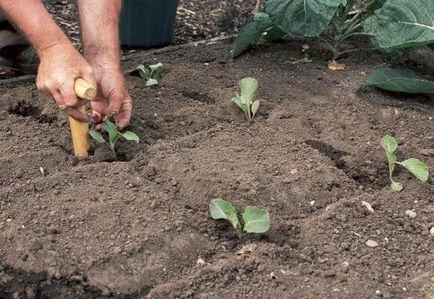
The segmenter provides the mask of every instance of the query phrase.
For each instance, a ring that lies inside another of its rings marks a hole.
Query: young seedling
[[[410,158],[404,161],[400,162],[397,161],[397,157],[395,153],[398,148],[398,144],[396,140],[392,136],[386,135],[381,139],[381,147],[385,150],[387,157],[389,169],[389,176],[391,183],[391,188],[396,191],[400,191],[403,189],[403,185],[399,182],[395,182],[392,177],[396,164],[400,165],[404,167],[418,179],[423,182],[427,181],[429,177],[429,171],[427,165],[423,162],[419,160],[414,158]]]
[[[161,73],[163,66],[162,62],[148,66],[145,66],[141,64],[131,71],[128,73],[133,74],[133,73],[137,74],[146,81],[146,86],[150,87],[151,86],[155,86],[159,84],[159,82],[156,78]]]
[[[267,210],[262,209],[252,206],[247,206],[242,214],[242,222],[240,222],[239,217],[236,210],[232,205],[232,204],[220,198],[211,201],[209,207],[209,211],[212,218],[216,220],[221,219],[229,221],[237,232],[242,233],[243,231],[247,233],[264,233],[269,230],[270,224],[269,214]]]
[[[246,118],[249,122],[253,120],[259,108],[260,104],[260,100],[254,100],[255,95],[258,88],[258,83],[256,79],[252,78],[243,78],[239,83],[241,91],[241,96],[237,93],[232,100],[238,107],[244,111]]]
[[[134,132],[128,131],[121,133],[116,125],[110,121],[106,121],[106,122],[102,124],[102,128],[108,133],[108,141],[106,141],[102,135],[98,132],[94,130],[89,130],[89,134],[93,139],[102,144],[106,144],[107,146],[112,152],[117,160],[116,148],[116,144],[119,139],[123,139],[134,142],[134,143],[138,144],[140,140],[138,136]]]

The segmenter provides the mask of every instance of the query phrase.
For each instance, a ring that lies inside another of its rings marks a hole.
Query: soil
[[[135,103],[130,129],[141,137],[140,145],[121,143],[118,162],[104,147],[94,144],[92,157],[79,161],[71,155],[71,142],[67,119],[46,96],[38,92],[33,82],[21,82],[8,86],[0,86],[0,268],[0,298],[384,298],[432,298],[434,294],[434,238],[429,231],[434,225],[434,192],[432,179],[423,184],[400,168],[394,175],[406,188],[399,193],[390,190],[385,155],[378,143],[385,133],[393,134],[400,143],[398,159],[417,157],[434,167],[433,96],[399,96],[366,86],[366,76],[373,68],[390,64],[378,53],[353,54],[341,61],[347,65],[347,71],[334,72],[327,69],[328,52],[317,43],[312,43],[307,51],[303,52],[304,40],[290,40],[278,45],[262,45],[236,60],[230,58],[231,43],[177,47],[126,54],[123,59],[125,69],[144,63],[162,62],[165,66],[158,88],[147,88],[139,77],[127,77]],[[268,209],[271,216],[271,230],[262,236],[236,234],[227,223],[211,220],[208,211],[209,201],[218,197],[231,201],[240,211],[249,204]],[[245,76],[254,76],[260,83],[261,108],[254,122],[248,124],[230,99],[238,89],[237,82]],[[400,60],[401,64],[424,71],[434,59],[420,51]],[[377,242],[376,248],[367,246],[368,239]],[[362,201],[370,203],[374,212],[369,211]],[[410,218],[406,210],[415,211],[416,217]]]

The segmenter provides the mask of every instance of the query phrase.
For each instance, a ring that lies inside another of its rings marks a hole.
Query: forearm
[[[0,9],[8,16],[11,21],[17,25],[34,47],[40,56],[42,56],[44,51],[45,50],[53,46],[60,44],[70,44],[66,36],[56,24],[40,0],[0,0]]]
[[[82,37],[83,53],[85,57],[94,67],[109,68],[120,68],[120,56],[119,33],[119,18],[122,0],[78,0],[82,32]]]

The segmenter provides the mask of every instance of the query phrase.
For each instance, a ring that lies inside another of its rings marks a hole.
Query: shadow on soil
[[[19,102],[13,104],[9,106],[8,111],[9,114],[12,114],[24,117],[29,117],[39,122],[40,123],[50,123],[50,124],[56,121],[58,119],[54,116],[46,115],[42,114],[42,110],[38,107],[24,101],[17,101]]]
[[[426,112],[434,112],[434,98],[429,95],[414,94],[416,95],[408,94],[403,94],[385,91],[380,90],[371,86],[361,86],[355,93],[362,99],[372,104],[383,106],[388,106],[400,108],[406,108]]]
[[[0,264],[0,274],[6,277],[6,282],[0,281],[0,298],[34,298],[38,299],[73,298],[91,299],[98,298],[117,298],[128,299],[143,298],[149,291],[151,287],[146,286],[139,291],[133,294],[114,293],[106,294],[100,289],[94,286],[90,286],[87,282],[86,278],[80,276],[68,278],[52,279],[49,278],[47,272],[27,272],[23,270],[14,268],[8,265]]]
[[[373,174],[372,167],[368,167],[362,164],[350,165],[342,158],[345,156],[350,156],[350,153],[337,149],[331,145],[325,143],[321,141],[313,140],[306,140],[305,143],[314,149],[318,150],[320,153],[328,158],[334,163],[336,167],[344,172],[346,176],[360,184],[366,187],[381,189],[387,184],[388,180],[386,175]]]

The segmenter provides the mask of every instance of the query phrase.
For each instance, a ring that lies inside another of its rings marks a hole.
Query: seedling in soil
[[[395,153],[398,148],[398,144],[396,140],[392,137],[386,134],[381,141],[381,147],[385,150],[387,157],[389,169],[389,177],[391,181],[391,188],[396,191],[400,191],[403,189],[403,185],[399,182],[395,182],[392,177],[396,164],[400,165],[404,167],[418,179],[423,182],[427,181],[429,177],[429,171],[427,165],[423,162],[415,158],[410,158],[404,161],[400,162],[397,161],[397,157]]]
[[[254,100],[254,98],[258,88],[258,83],[256,79],[252,78],[243,78],[239,83],[241,90],[241,96],[237,93],[232,100],[238,107],[244,111],[246,118],[249,122],[253,120],[259,108],[260,104],[260,100]]]
[[[243,232],[250,233],[264,233],[269,230],[270,224],[269,214],[267,210],[262,209],[252,206],[247,206],[241,216],[242,220],[241,222],[236,210],[232,205],[232,204],[220,198],[219,199],[215,199],[210,202],[209,209],[211,217],[216,220],[221,219],[229,221],[232,225],[234,229],[241,233]]]
[[[146,86],[150,87],[151,86],[155,86],[159,84],[159,81],[154,78],[158,77],[161,72],[163,67],[163,63],[159,63],[148,66],[144,66],[142,63],[133,70],[128,73],[132,74],[135,73],[137,74],[146,81]]]
[[[108,141],[105,140],[101,133],[94,130],[89,130],[89,134],[93,139],[102,144],[106,144],[107,146],[112,152],[117,159],[116,148],[116,144],[119,139],[123,139],[134,142],[134,143],[138,144],[140,140],[138,136],[132,131],[128,131],[121,133],[116,125],[110,121],[106,121],[106,122],[102,124],[102,128],[108,133]]]

